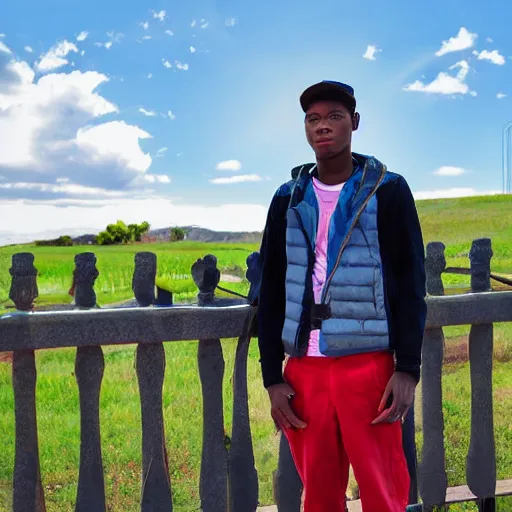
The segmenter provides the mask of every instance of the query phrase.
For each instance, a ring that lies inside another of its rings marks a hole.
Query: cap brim
[[[355,97],[341,87],[335,84],[323,82],[311,86],[303,92],[300,98],[300,103],[304,112],[306,112],[312,104],[316,101],[322,100],[324,98],[336,99],[351,109],[355,109],[356,103]]]

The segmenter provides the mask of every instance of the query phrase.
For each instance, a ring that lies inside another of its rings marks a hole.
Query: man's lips
[[[333,142],[333,140],[331,139],[320,139],[315,142],[315,144],[318,146],[327,146],[332,144]]]

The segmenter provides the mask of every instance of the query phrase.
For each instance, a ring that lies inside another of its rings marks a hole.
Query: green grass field
[[[97,254],[100,276],[96,282],[98,302],[103,305],[131,298],[131,279],[135,253],[141,250],[156,252],[158,259],[157,284],[173,290],[176,301],[192,301],[197,290],[190,277],[190,268],[194,261],[208,253],[216,254],[222,273],[243,277],[246,257],[258,246],[239,244],[201,244],[185,243],[115,247],[83,247],[57,248],[26,246],[0,248],[0,302],[4,308],[10,305],[8,297],[10,259],[13,253],[23,251],[34,252],[39,273],[39,305],[71,302],[67,292],[71,282],[74,254],[91,250]],[[74,375],[74,348],[37,353],[38,374],[37,398],[41,467],[48,512],[64,512],[73,510],[78,472],[79,448],[79,421],[78,392]],[[129,512],[138,510],[141,459],[140,402],[134,364],[134,346],[105,348],[105,370],[101,398],[101,424],[107,498],[110,512]],[[199,510],[198,485],[201,452],[202,404],[196,359],[197,343],[166,343],[167,368],[164,389],[164,412],[175,507],[178,512]],[[499,196],[451,200],[425,201],[418,204],[425,241],[441,241],[446,244],[448,265],[469,266],[467,255],[473,238],[492,237],[494,252],[492,268],[496,273],[512,274],[512,197]],[[446,426],[447,467],[450,486],[465,482],[465,458],[469,441],[470,412],[470,386],[465,343],[466,327],[447,329],[447,363],[444,370],[444,407]],[[496,339],[494,381],[496,439],[499,478],[512,478],[512,324],[496,326]],[[260,500],[262,504],[272,503],[271,479],[276,462],[278,440],[269,417],[267,396],[261,384],[257,345],[252,343],[248,365],[251,421],[256,461],[260,482]],[[10,365],[0,363],[0,430],[2,434],[2,455],[0,459],[0,511],[9,510],[14,452],[14,420]],[[225,340],[223,344],[226,367],[224,391],[226,430],[230,431],[232,400],[230,377],[233,369],[235,340]],[[446,276],[445,285],[455,287],[467,285],[468,279],[457,276]],[[247,282],[225,284],[239,291],[247,290]],[[512,511],[512,503],[502,500],[498,509]],[[418,422],[418,443],[422,442],[421,422]],[[476,510],[471,504],[454,510]]]

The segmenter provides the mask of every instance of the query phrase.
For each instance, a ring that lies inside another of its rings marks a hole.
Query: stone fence
[[[251,305],[258,292],[259,254],[249,255],[247,277],[251,285],[248,301],[215,298],[220,276],[215,257],[208,256],[193,265],[192,276],[199,290],[197,306],[172,306],[168,296],[166,305],[162,306],[155,297],[156,255],[147,252],[136,254],[133,288],[138,307],[97,309],[94,282],[98,275],[94,253],[85,253],[75,256],[76,309],[72,311],[32,312],[38,292],[34,256],[29,253],[15,254],[12,259],[10,296],[18,311],[0,318],[0,352],[13,351],[13,383],[15,403],[15,461],[13,487],[13,512],[45,512],[45,500],[40,476],[35,394],[36,380],[35,350],[77,346],[75,373],[79,392],[81,423],[80,465],[75,511],[80,512],[106,512],[99,418],[99,399],[104,367],[102,345],[137,343],[136,368],[141,401],[142,439],[141,512],[170,512],[173,506],[163,426],[162,391],[165,368],[164,342],[198,340],[198,364],[203,396],[203,448],[199,491],[202,512],[255,512],[258,505],[258,478],[255,466],[249,418],[247,383],[247,358],[256,308]],[[478,500],[480,511],[495,511],[495,495],[512,494],[511,482],[497,482],[493,424],[492,381],[493,323],[512,321],[512,292],[490,292],[490,262],[492,254],[490,240],[483,239],[474,241],[470,254],[472,293],[444,297],[442,275],[446,268],[443,243],[432,243],[427,246],[428,315],[423,350],[422,406],[424,439],[420,464],[416,467],[413,410],[404,425],[404,444],[413,484],[411,490],[411,510],[431,510],[435,506],[455,501]],[[443,326],[472,325],[469,338],[472,396],[471,440],[467,461],[467,491],[456,493],[448,489],[445,462],[441,379],[444,347]],[[279,512],[299,512],[302,488],[284,436],[280,445],[279,464],[275,480],[275,498]],[[222,395],[224,361],[220,342],[222,338],[238,338],[233,381],[234,396],[231,441],[228,448],[225,438]],[[423,505],[415,505],[418,501],[418,487]]]

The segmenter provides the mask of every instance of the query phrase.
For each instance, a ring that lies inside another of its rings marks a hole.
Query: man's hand
[[[294,413],[290,404],[290,401],[295,394],[292,388],[287,383],[282,383],[271,386],[267,388],[271,403],[271,414],[278,428],[297,428],[302,429],[306,427],[306,424],[299,419]]]
[[[403,421],[413,403],[415,390],[417,383],[411,375],[401,372],[395,372],[388,383],[378,409],[379,416],[372,422],[372,425],[384,422],[392,423],[400,419]],[[392,394],[393,399],[391,405],[386,409],[386,404]]]

